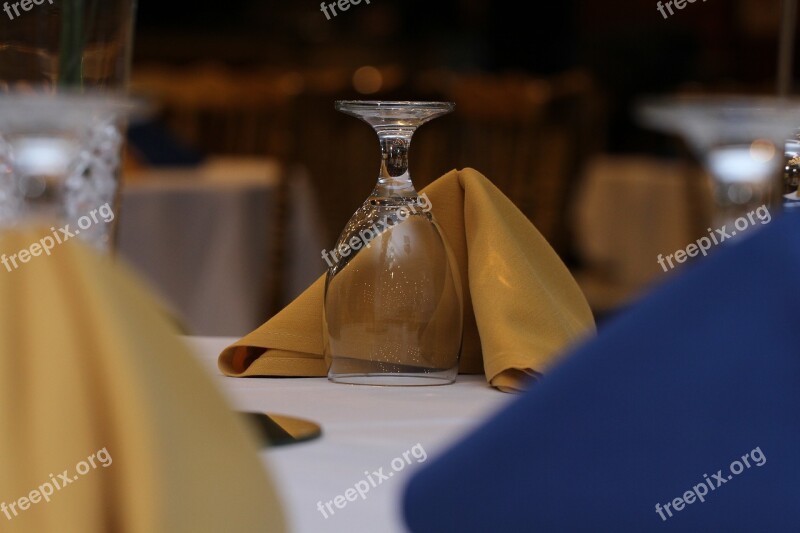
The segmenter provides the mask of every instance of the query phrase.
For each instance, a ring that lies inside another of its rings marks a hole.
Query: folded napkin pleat
[[[94,254],[77,241],[61,244],[49,254],[31,257],[15,269],[0,270],[0,428],[0,530],[12,532],[151,533],[241,531],[285,531],[284,517],[275,490],[259,458],[256,436],[238,417],[179,338],[157,301],[123,266]],[[0,254],[17,255],[50,233],[46,230],[0,234]]]
[[[457,262],[464,295],[464,329],[459,372],[473,374],[484,373],[493,386],[506,391],[519,391],[544,371],[571,345],[594,331],[594,320],[586,300],[574,279],[552,248],[521,211],[486,178],[472,168],[450,172],[422,191],[432,204],[432,210]],[[220,370],[226,375],[239,377],[266,376],[325,376],[330,363],[323,356],[323,313],[324,275],[293,302],[264,325],[224,350],[219,359]]]

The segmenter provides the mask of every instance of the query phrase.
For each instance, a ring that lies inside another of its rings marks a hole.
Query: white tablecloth
[[[263,460],[280,489],[292,532],[388,533],[404,531],[400,506],[402,491],[413,473],[442,452],[447,445],[481,423],[488,416],[515,398],[489,388],[482,376],[460,376],[454,385],[434,387],[388,388],[333,384],[323,378],[243,379],[222,377],[217,369],[217,357],[222,348],[236,339],[212,338],[189,338],[189,342],[203,364],[213,375],[237,409],[291,415],[313,420],[323,427],[323,437],[315,441],[262,452]],[[326,518],[317,508],[317,503],[330,501],[367,477],[365,471],[372,473],[383,467],[383,474],[392,473],[391,461],[419,443],[427,454],[427,461],[419,462],[411,456],[411,464],[381,483],[367,492],[365,499],[358,498]],[[463,491],[463,487],[452,487],[453,491]],[[467,504],[469,495],[464,493]]]
[[[578,249],[589,270],[578,275],[578,280],[594,310],[606,311],[628,302],[650,285],[661,280],[666,274],[656,261],[659,254],[667,255],[683,248],[705,234],[711,207],[711,199],[707,181],[695,170],[679,163],[638,156],[602,156],[590,162],[576,201],[574,216]]]
[[[242,336],[269,318],[270,307],[281,307],[291,301],[324,272],[326,266],[319,253],[325,247],[313,192],[304,171],[288,171],[270,159],[214,158],[198,169],[180,170],[155,170],[130,176],[123,190],[118,242],[119,253],[148,280],[185,323],[192,334]],[[273,276],[278,275],[275,264],[278,185],[282,178],[288,180],[288,213],[283,238],[286,251],[282,266],[283,294],[279,301],[270,301]]]

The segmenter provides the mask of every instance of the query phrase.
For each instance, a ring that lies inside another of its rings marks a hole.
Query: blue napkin
[[[614,531],[691,531],[762,532],[800,531],[800,215],[784,215],[747,240],[729,246],[686,270],[605,328],[598,337],[579,348],[537,386],[413,478],[405,494],[404,511],[407,523],[413,532],[471,531],[532,532]]]

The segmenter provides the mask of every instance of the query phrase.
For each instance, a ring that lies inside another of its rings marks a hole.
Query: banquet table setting
[[[317,260],[317,250],[323,248],[324,241],[307,174],[302,168],[288,168],[271,159],[216,157],[206,161],[198,168],[167,167],[130,172],[122,194],[117,239],[118,253],[139,271],[170,304],[188,330],[201,335],[236,335],[257,327],[259,316],[274,307],[288,304],[325,269]],[[284,241],[305,243],[291,251],[284,264],[273,261]],[[280,220],[281,202],[290,202],[295,208],[284,220]],[[280,292],[274,289],[277,277],[285,284]],[[281,182],[287,185],[287,198],[282,198]]]
[[[14,533],[170,533],[797,532],[800,522],[800,374],[797,284],[800,272],[800,99],[795,95],[797,0],[777,0],[765,16],[762,0],[733,0],[733,4],[658,2],[657,9],[571,0],[540,7],[538,17],[525,18],[486,0],[424,4],[396,1],[310,5],[243,1],[225,8],[199,1],[192,8],[146,0],[26,1],[0,6],[0,428],[0,531]]]

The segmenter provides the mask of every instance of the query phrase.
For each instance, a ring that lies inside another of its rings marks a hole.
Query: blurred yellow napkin
[[[0,458],[0,530],[7,532],[155,533],[286,530],[277,495],[259,458],[255,436],[246,428],[163,317],[159,306],[127,271],[72,240],[54,248],[48,257],[40,247],[32,249],[40,255],[18,254],[52,233],[46,230],[0,234],[0,251],[9,266],[0,265]]]
[[[432,210],[457,259],[463,285],[465,301],[464,339],[459,369],[461,373],[484,373],[491,385],[505,391],[524,391],[527,382],[545,370],[573,343],[594,331],[594,320],[584,296],[573,278],[552,248],[524,215],[487,178],[470,168],[446,174],[424,190],[433,206]],[[226,375],[239,377],[262,376],[326,376],[329,362],[323,358],[322,315],[324,275],[286,308],[258,329],[224,350],[219,359],[220,370]]]

